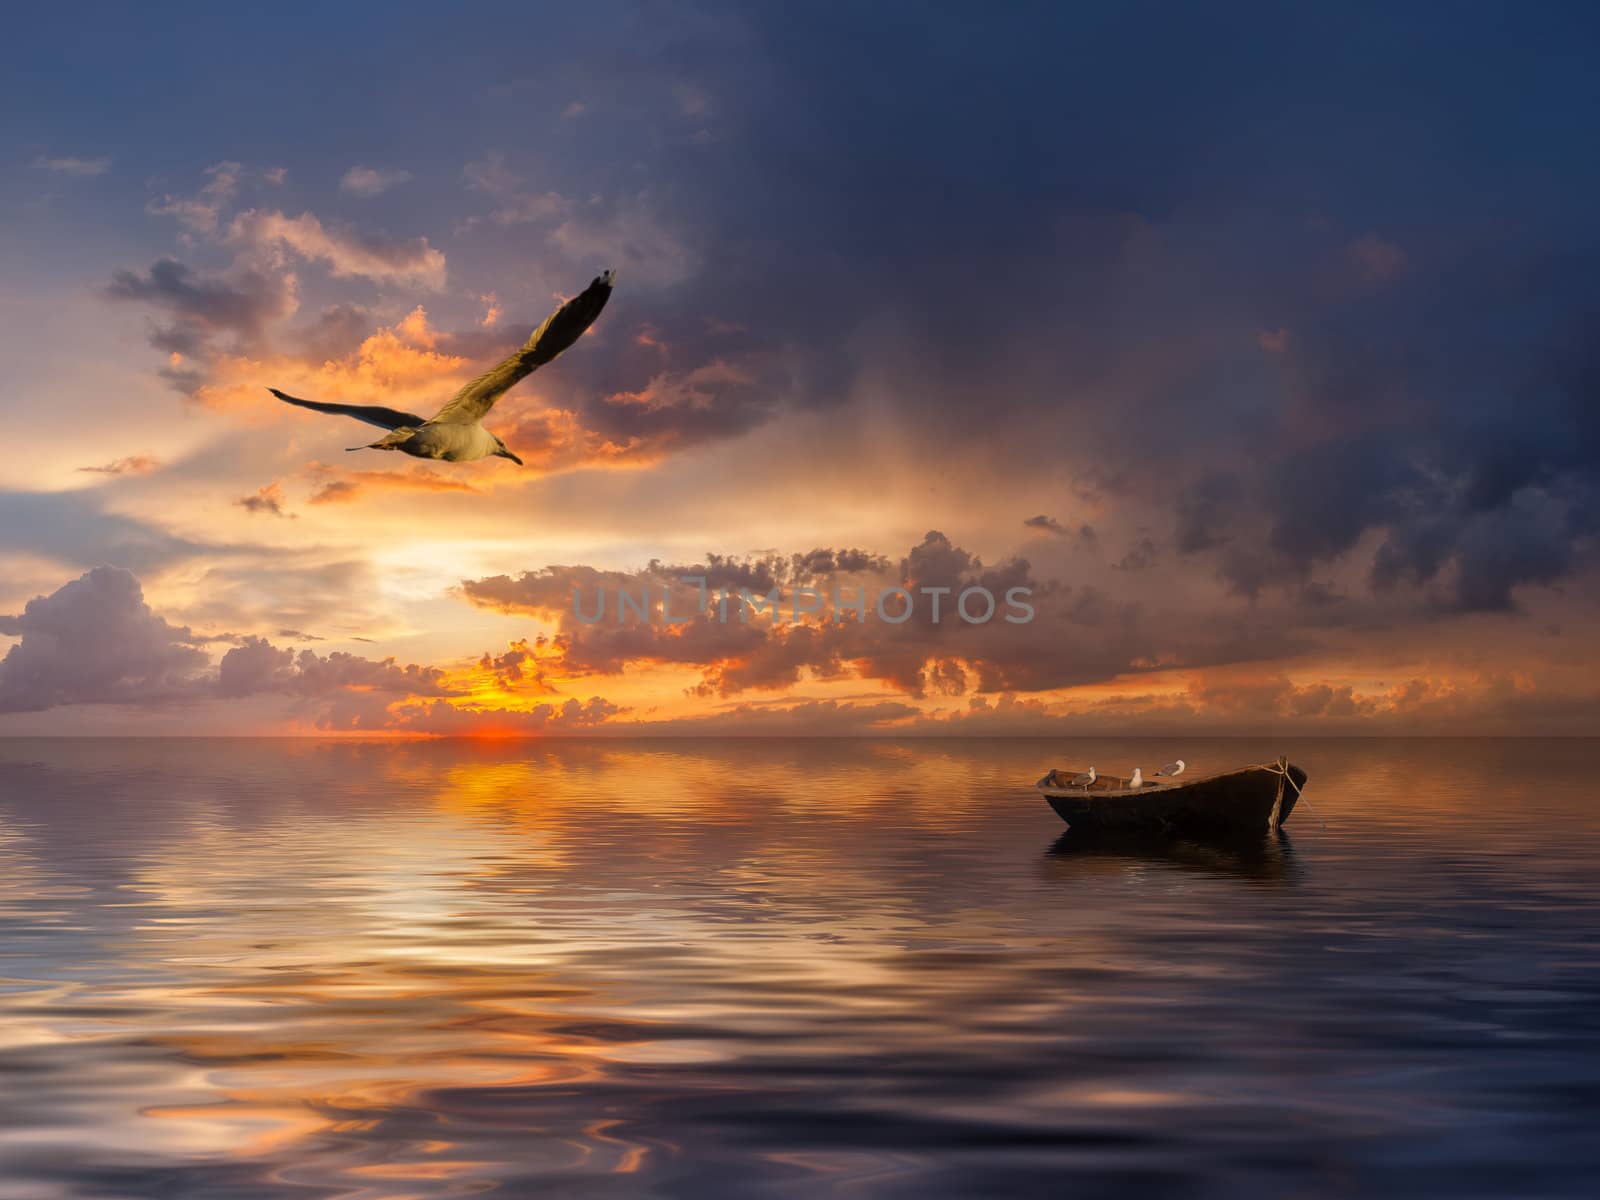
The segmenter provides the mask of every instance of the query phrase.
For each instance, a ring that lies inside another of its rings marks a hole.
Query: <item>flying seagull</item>
[[[1155,773],[1156,777],[1175,778],[1183,772],[1185,768],[1185,764],[1184,760],[1180,759],[1166,765]]]
[[[573,344],[598,318],[612,291],[615,273],[606,269],[580,294],[562,305],[541,324],[519,350],[460,389],[431,419],[385,407],[318,402],[294,397],[274,388],[267,389],[281,401],[317,411],[348,416],[392,431],[379,441],[350,449],[398,450],[415,457],[453,462],[471,461],[491,456],[504,457],[522,466],[522,460],[498,437],[480,424],[500,396],[537,368],[548,363]]]

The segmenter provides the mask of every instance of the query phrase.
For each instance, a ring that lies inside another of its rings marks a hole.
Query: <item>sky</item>
[[[477,4],[308,6],[44,6],[13,16],[0,63],[0,734],[761,735],[1582,734],[1598,729],[1599,339],[1600,80],[1589,61],[1600,20],[1588,5],[959,5]],[[265,391],[431,412],[606,267],[619,274],[611,303],[585,338],[501,399],[486,422],[524,460],[443,464],[362,449],[371,428],[280,404]],[[907,590],[914,611],[792,613],[797,595],[877,596]],[[933,620],[926,600],[940,588],[1002,597],[991,621]],[[790,619],[737,615],[739,588],[778,593]],[[619,588],[694,616],[616,615]],[[684,578],[735,594],[727,621]],[[1004,620],[1011,588],[1027,596],[1032,620]]]

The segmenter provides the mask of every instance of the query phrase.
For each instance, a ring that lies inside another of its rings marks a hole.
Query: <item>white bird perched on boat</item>
[[[1133,789],[1137,789],[1143,787],[1142,768],[1136,767],[1133,771],[1127,787]]]
[[[504,457],[522,466],[522,460],[498,437],[480,424],[500,396],[537,368],[548,363],[578,340],[600,315],[614,286],[615,272],[606,269],[580,294],[564,303],[541,324],[520,349],[461,388],[431,419],[385,407],[316,402],[293,397],[273,388],[267,389],[281,401],[317,411],[349,416],[391,431],[387,436],[367,446],[348,448],[397,450],[416,457],[453,462],[471,461],[491,456]]]
[[[1166,765],[1155,773],[1156,777],[1175,778],[1184,771],[1186,765],[1183,759],[1179,759],[1174,762]]]
[[[1097,777],[1096,768],[1092,766],[1085,772],[1076,774],[1070,781],[1071,786],[1083,787],[1086,791],[1095,781]]]

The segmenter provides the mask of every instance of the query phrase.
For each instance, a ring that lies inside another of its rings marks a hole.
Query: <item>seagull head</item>
[[[514,453],[507,448],[504,442],[497,437],[496,439],[497,449],[492,456],[507,458],[520,466],[524,465],[522,460]]]

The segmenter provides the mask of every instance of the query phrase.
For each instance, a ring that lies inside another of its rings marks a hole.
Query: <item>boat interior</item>
[[[1074,791],[1087,791],[1092,793],[1126,791],[1130,789],[1130,779],[1126,777],[1098,774],[1093,784],[1086,789],[1081,785],[1076,785],[1071,781],[1081,772],[1074,768],[1057,768],[1049,775],[1049,787],[1070,788]],[[1143,778],[1141,790],[1156,788],[1175,782],[1165,779]]]

